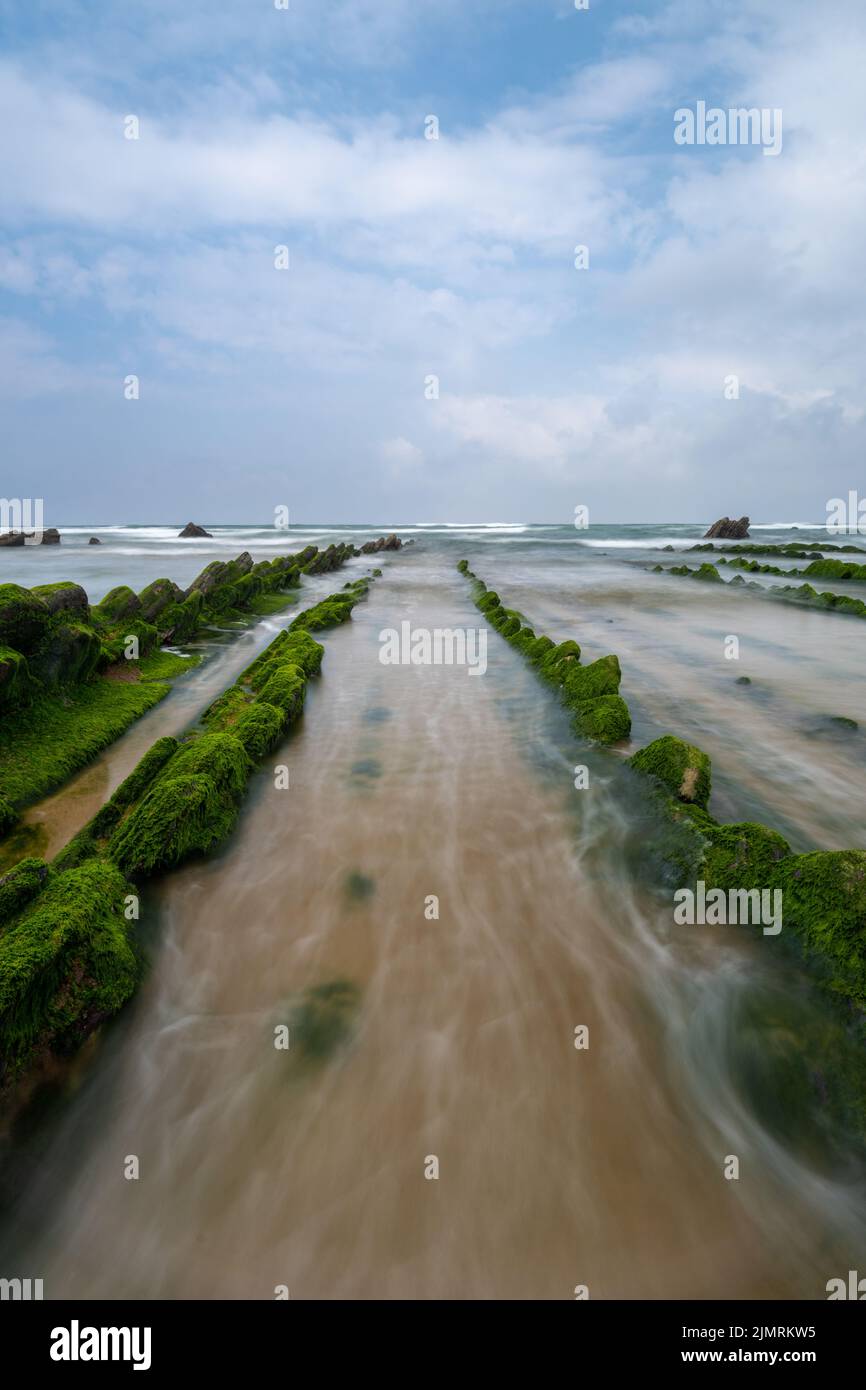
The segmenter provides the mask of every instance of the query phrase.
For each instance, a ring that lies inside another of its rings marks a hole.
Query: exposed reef
[[[319,672],[324,648],[311,637],[308,623],[320,627],[322,610],[328,604],[329,625],[346,621],[369,588],[364,579],[299,615],[206,711],[199,727],[182,739],[162,738],[153,745],[101,809],[49,864],[37,859],[23,860],[0,880],[0,1091],[7,1089],[39,1058],[70,1052],[132,995],[141,972],[135,933],[140,889],[151,877],[218,848],[233,830],[253,767],[296,723],[302,712],[307,680]]]
[[[278,612],[294,601],[303,576],[330,573],[359,553],[350,543],[320,549],[312,544],[297,553],[255,563],[247,552],[230,561],[211,561],[185,590],[166,577],[154,580],[139,593],[122,584],[91,606],[84,589],[70,581],[26,588],[16,584],[0,584],[0,836],[15,824],[15,812],[51,791],[105,748],[171,689],[167,683],[198,659],[160,650],[164,644],[184,644],[210,629]],[[339,594],[312,609],[309,622],[322,629],[340,621],[346,598]],[[369,544],[384,549],[400,548],[399,538],[383,537]]]
[[[687,565],[666,567],[657,565],[652,568],[652,573],[663,573],[721,585],[730,588],[744,589],[765,599],[790,602],[823,610],[859,617],[866,617],[866,603],[860,599],[827,591],[818,592],[811,584],[769,586],[747,581],[739,573],[727,582],[720,574],[716,566],[705,561],[697,569]],[[769,567],[756,566],[761,572],[786,573]],[[857,566],[847,568],[862,568]]]
[[[585,666],[580,665],[581,648],[574,640],[567,640],[556,646],[549,637],[537,635],[515,611],[504,607],[498,594],[490,589],[470,569],[464,559],[456,567],[472,581],[474,601],[487,620],[511,645],[520,650],[542,678],[558,689],[564,702],[571,711],[576,729],[586,737],[602,744],[612,744],[629,737],[631,720],[627,705],[619,693],[621,674],[616,655],[604,656]]]
[[[708,889],[743,891],[781,889],[784,926],[792,928],[808,960],[828,988],[857,1010],[866,1010],[866,851],[836,850],[795,854],[780,833],[756,822],[725,824],[717,822],[707,809],[711,785],[711,766],[707,754],[672,735],[663,736],[629,758],[631,769],[654,782],[664,828],[656,839],[653,852],[662,865],[663,878],[676,887],[693,887],[701,879]]]

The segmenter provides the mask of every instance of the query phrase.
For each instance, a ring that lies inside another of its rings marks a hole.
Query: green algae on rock
[[[678,800],[694,804],[706,809],[711,789],[711,765],[708,756],[695,747],[672,735],[666,735],[640,750],[629,759],[629,763],[635,770],[656,778]]]
[[[300,716],[306,679],[320,669],[323,649],[303,627],[280,634],[233,686],[213,703],[202,721],[205,728],[180,741],[168,736],[157,741],[92,819],[48,866],[40,860],[24,860],[0,881],[0,1090],[12,1084],[38,1055],[71,1050],[123,1004],[135,988],[139,971],[126,907],[138,903],[137,888],[151,877],[218,848],[233,830],[254,764]],[[300,1026],[310,1036],[306,1048],[312,1056],[325,1047],[350,1000],[342,986],[334,993],[315,994],[307,1002]],[[366,583],[355,585],[339,609],[343,621],[368,590]]]
[[[12,1083],[38,1050],[47,1049],[61,1053],[72,1050],[100,1023],[115,1013],[131,995],[139,977],[139,965],[124,908],[130,889],[122,874],[107,861],[94,859],[72,870],[45,873],[43,885],[6,923],[0,942],[0,1085]],[[3,889],[30,876],[30,887],[37,872],[32,863],[18,866],[2,884]]]
[[[833,850],[794,854],[781,833],[759,823],[719,824],[706,809],[711,780],[710,760],[703,752],[669,734],[635,753],[627,762],[636,773],[651,778],[659,792],[664,823],[655,842],[660,858],[683,887],[702,879],[707,889],[740,892],[781,889],[785,925],[792,928],[804,952],[828,987],[861,1011],[866,1007],[866,852],[859,850]]]
[[[628,738],[631,730],[631,719],[627,704],[619,693],[621,673],[616,655],[604,656],[586,666],[580,666],[581,647],[571,638],[557,645],[547,636],[538,636],[517,612],[504,607],[499,596],[472,572],[466,559],[457,564],[458,571],[472,581],[475,604],[493,627],[514,647],[522,653],[543,679],[557,687],[565,704],[572,712],[575,727],[584,737],[607,746]]]
[[[17,811],[53,790],[118,737],[151,706],[170,692],[169,683],[201,658],[161,649],[161,644],[189,640],[213,625],[278,611],[293,602],[303,573],[327,573],[358,552],[346,543],[320,552],[316,546],[255,564],[246,552],[229,562],[212,561],[185,591],[165,577],[151,582],[138,595],[126,585],[116,586],[93,608],[81,586],[65,581],[28,590],[17,584],[0,585],[0,762],[0,836],[15,826]],[[311,628],[326,628],[342,621],[366,590],[367,580],[358,580],[344,594],[331,597],[299,617]],[[297,632],[297,663],[310,675],[322,651],[306,633]]]

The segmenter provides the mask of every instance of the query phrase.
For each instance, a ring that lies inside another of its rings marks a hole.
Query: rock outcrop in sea
[[[704,534],[704,538],[715,538],[737,540],[748,538],[750,521],[749,517],[745,516],[736,521],[726,516],[714,522]]]
[[[207,532],[204,528],[190,521],[179,534],[179,538],[212,538],[211,533]]]
[[[0,546],[24,546],[26,540],[33,540],[37,532],[10,531],[0,535]],[[57,528],[47,528],[41,534],[40,540],[36,543],[43,545],[60,544],[61,538]]]

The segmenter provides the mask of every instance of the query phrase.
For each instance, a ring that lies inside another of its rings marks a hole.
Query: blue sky
[[[866,12],[859,0],[643,0],[591,0],[588,12],[562,0],[291,0],[287,13],[266,0],[1,4],[0,90],[0,408],[3,417],[2,496],[44,496],[47,524],[183,519],[265,521],[284,503],[296,521],[568,520],[581,502],[595,521],[692,520],[734,511],[765,520],[823,520],[827,498],[865,487],[863,284]],[[784,144],[777,158],[755,147],[679,147],[673,141],[674,111],[697,103],[782,109]],[[290,269],[274,269],[274,246],[289,246]],[[589,246],[589,270],[574,269],[575,245]],[[123,380],[138,375],[140,399],[124,399]],[[126,115],[139,117],[139,140],[124,139]],[[439,140],[424,139],[426,116],[439,118]],[[724,398],[727,376],[739,377],[739,399]],[[439,399],[424,396],[428,376],[439,377]]]

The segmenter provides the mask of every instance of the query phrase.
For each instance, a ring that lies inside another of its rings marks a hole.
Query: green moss
[[[285,711],[258,699],[254,704],[247,706],[234,723],[232,732],[254,761],[258,761],[273,748],[281,736],[286,720]]]
[[[303,671],[292,663],[276,667],[269,675],[259,693],[259,698],[265,703],[275,706],[284,712],[286,722],[293,722],[300,714],[304,701],[306,681]]]
[[[199,736],[189,743],[181,745],[172,758],[164,776],[172,778],[203,774],[209,777],[218,789],[236,798],[240,798],[244,790],[251,768],[250,760],[241,742],[232,734],[224,732],[209,732]]]
[[[60,623],[53,626],[45,635],[36,652],[30,657],[30,673],[47,687],[81,683],[89,679],[99,665],[102,651],[102,643],[94,629],[79,623]]]
[[[26,655],[36,648],[48,629],[52,617],[47,606],[29,590],[13,583],[0,584],[0,646],[9,647]]]
[[[478,601],[477,606],[482,612],[486,614],[501,606],[501,601],[498,594],[494,591],[488,589]]]
[[[469,573],[469,568],[467,560],[463,559],[457,563],[457,568],[459,572],[465,575]]]
[[[574,712],[575,725],[584,736],[606,745],[618,742],[628,737],[631,730],[631,719],[628,707],[622,697],[617,694],[607,694],[587,701],[577,706]]]
[[[580,661],[581,649],[578,643],[570,639],[552,647],[541,658],[538,662],[538,667],[544,678],[560,685],[571,667]]]
[[[139,971],[123,909],[128,887],[121,873],[105,862],[94,860],[78,868],[50,875],[44,887],[12,922],[0,939],[0,1054],[3,1058],[4,1080],[12,1080],[37,1048],[49,1046],[62,1052],[77,1045],[93,1028],[117,1011],[134,990]]]
[[[201,653],[183,654],[160,649],[139,660],[138,667],[141,679],[145,681],[167,681],[175,678],[200,664],[202,658]]]
[[[866,852],[858,850],[820,851],[787,857],[777,867],[773,883],[782,889],[784,923],[795,927],[809,954],[818,957],[826,969],[830,988],[866,1008]]]
[[[676,799],[706,808],[711,790],[711,760],[699,749],[672,735],[665,735],[640,750],[629,759],[629,764],[636,771],[656,778]]]
[[[158,629],[166,641],[182,642],[188,640],[203,624],[205,620],[203,597],[200,592],[194,591],[181,602],[169,606],[162,611],[158,619]]]
[[[147,710],[168,694],[170,686],[154,683],[120,682],[98,679],[64,693],[61,699],[42,694],[27,708],[0,721],[0,782],[10,803],[22,807],[36,801],[64,781],[111,743]]]
[[[94,618],[110,627],[127,619],[140,616],[142,611],[142,602],[130,587],[121,585],[111,589],[93,610]]]
[[[153,581],[140,592],[139,597],[141,616],[148,623],[155,624],[166,609],[183,601],[184,595],[178,585],[168,578],[160,578]]]
[[[832,559],[821,558],[813,560],[804,571],[798,571],[808,576],[855,582],[866,582],[866,564],[860,564]]]
[[[356,986],[349,981],[339,980],[308,989],[292,1010],[290,1016],[290,1054],[300,1055],[301,1059],[311,1063],[321,1063],[334,1055],[350,1040],[361,994]]]
[[[176,738],[169,736],[165,736],[156,741],[146,752],[129,775],[118,786],[110,799],[111,804],[123,808],[129,807],[142,796],[147,788],[178,750],[180,746]]]
[[[11,919],[21,912],[22,908],[42,890],[48,878],[49,868],[44,859],[28,858],[20,861],[7,873],[0,877],[0,934]]]
[[[0,646],[0,713],[15,710],[27,704],[38,688],[31,675],[27,659],[22,653],[5,646]]]
[[[352,610],[360,595],[354,592],[331,595],[316,605],[297,615],[290,625],[292,631],[302,628],[308,632],[320,631],[339,625],[350,618]]]
[[[563,675],[562,684],[564,696],[568,704],[580,704],[604,695],[614,695],[618,693],[621,679],[621,673],[618,658],[614,655],[608,655],[600,658],[586,666],[580,666],[576,661],[567,663]]]
[[[1,794],[0,796],[0,837],[5,836],[16,823],[18,818],[17,814],[11,806]]]
[[[709,842],[699,872],[709,888],[720,888],[726,891],[743,887],[765,887],[772,884],[780,861],[790,854],[790,846],[778,832],[757,823],[721,824],[710,821],[703,828]]]
[[[90,607],[86,592],[80,585],[70,581],[63,581],[54,583],[36,586],[30,591],[45,604],[51,614],[63,613],[85,622],[89,619]]]
[[[290,664],[300,667],[308,677],[319,673],[325,649],[306,630],[293,628],[282,631],[259,657],[243,672],[241,680],[249,682],[254,690],[259,690],[275,669],[281,664]]]
[[[554,643],[548,636],[544,635],[535,639],[535,642],[528,647],[526,653],[528,658],[533,665],[540,665],[549,652],[554,649]]]
[[[347,896],[354,902],[368,901],[375,893],[375,881],[370,877],[358,871],[353,871],[347,877],[345,884]]]
[[[237,801],[227,792],[220,791],[211,777],[204,773],[174,776],[169,773],[159,778],[112,836],[108,846],[109,856],[124,872],[135,878],[175,866],[194,856],[207,854],[223,841],[233,829],[238,813]]]

